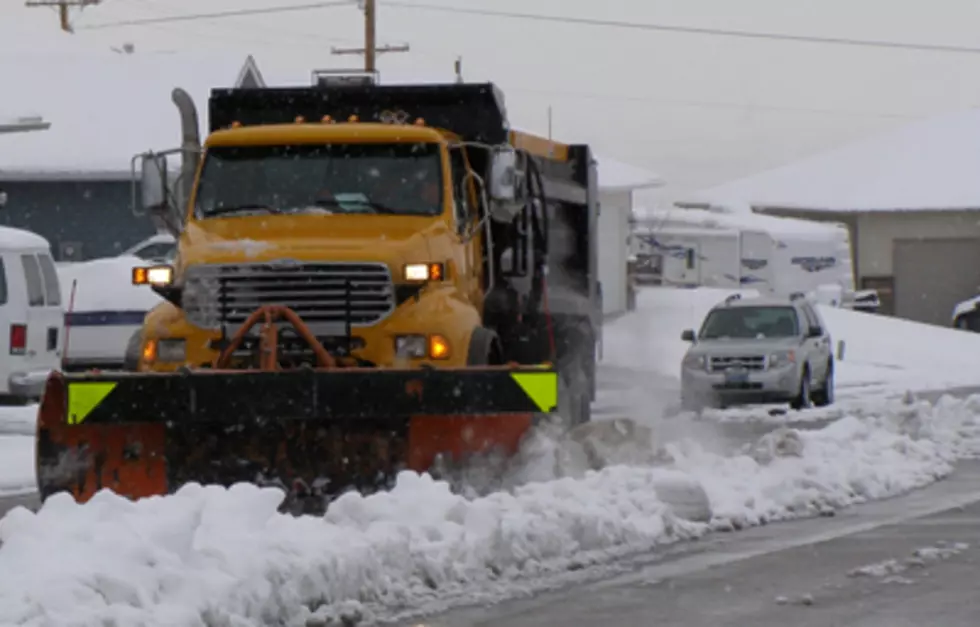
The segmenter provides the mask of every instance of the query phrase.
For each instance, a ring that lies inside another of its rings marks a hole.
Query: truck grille
[[[724,371],[731,367],[740,367],[752,371],[761,371],[766,369],[766,360],[765,356],[757,355],[753,356],[714,356],[710,358],[710,371]]]
[[[195,268],[190,278],[199,278],[208,284],[207,295],[216,301],[208,308],[219,324],[238,326],[257,308],[264,305],[283,305],[292,309],[318,334],[342,335],[349,321],[351,327],[369,326],[383,319],[394,309],[395,300],[391,273],[386,265],[379,263],[300,263],[288,266],[270,264],[218,265]],[[193,307],[188,307],[188,315],[194,319]]]

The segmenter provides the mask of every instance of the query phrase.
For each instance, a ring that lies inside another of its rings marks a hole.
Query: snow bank
[[[35,491],[36,485],[34,463],[34,440],[33,436],[2,434],[0,438],[0,496]]]
[[[34,463],[34,438],[36,427],[37,404],[32,404],[22,407],[0,407],[0,496],[32,491],[36,488],[36,478]]]
[[[945,397],[937,405],[891,403],[875,416],[846,418],[818,432],[779,431],[767,435],[743,452],[729,456],[714,454],[689,441],[674,442],[662,452],[664,467],[609,467],[580,477],[541,481],[472,500],[451,493],[446,484],[405,472],[391,492],[366,497],[350,493],[337,501],[325,518],[278,515],[279,491],[244,485],[226,489],[191,485],[172,496],[133,503],[104,492],[82,507],[66,497],[49,500],[37,514],[18,508],[0,522],[0,623],[7,625],[60,624],[79,626],[108,624],[227,625],[251,624],[322,625],[341,614],[381,618],[444,607],[455,601],[520,594],[563,574],[663,543],[774,520],[825,513],[850,504],[895,495],[932,482],[950,473],[955,458],[980,452],[980,398],[961,400]],[[707,489],[715,515],[708,525],[680,520],[657,496],[658,480],[695,479]]]
[[[58,267],[64,305],[67,310],[70,300],[73,281],[77,280],[77,284],[73,311],[148,311],[161,302],[161,298],[147,286],[132,286],[132,267],[146,265],[146,261],[134,256],[120,256],[62,265]]]

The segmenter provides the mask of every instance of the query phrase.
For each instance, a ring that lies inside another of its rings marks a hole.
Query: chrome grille
[[[264,305],[282,305],[291,308],[318,334],[342,335],[348,323],[353,327],[369,326],[385,318],[395,307],[393,281],[388,267],[380,263],[327,262],[323,263],[213,265],[194,268],[188,278],[206,287],[208,309],[221,325],[238,326],[257,308]],[[187,314],[194,319],[194,307],[190,307]]]
[[[710,371],[724,371],[731,367],[742,368],[752,371],[761,371],[766,369],[766,356],[758,355],[752,356],[712,356],[710,359]]]

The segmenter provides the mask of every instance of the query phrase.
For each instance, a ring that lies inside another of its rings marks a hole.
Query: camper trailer
[[[821,287],[834,286],[840,294],[853,294],[854,286],[851,248],[848,230],[843,225],[823,224],[751,214],[733,214],[694,209],[672,209],[649,211],[637,210],[633,236],[639,281],[648,284],[688,286],[742,287],[787,296],[796,292],[818,292]]]

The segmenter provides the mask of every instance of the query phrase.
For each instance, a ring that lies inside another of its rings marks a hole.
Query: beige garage
[[[980,282],[980,239],[972,238],[950,239],[895,239],[893,250],[894,302],[895,316],[940,325],[948,325],[953,308],[968,295],[976,293]]]
[[[969,110],[928,119],[888,134],[851,144],[783,167],[712,188],[695,195],[690,201],[741,206],[743,210],[789,217],[846,224],[850,230],[855,283],[859,289],[877,289],[881,303],[881,313],[944,326],[952,325],[952,310],[958,302],[980,295],[980,110]]]

